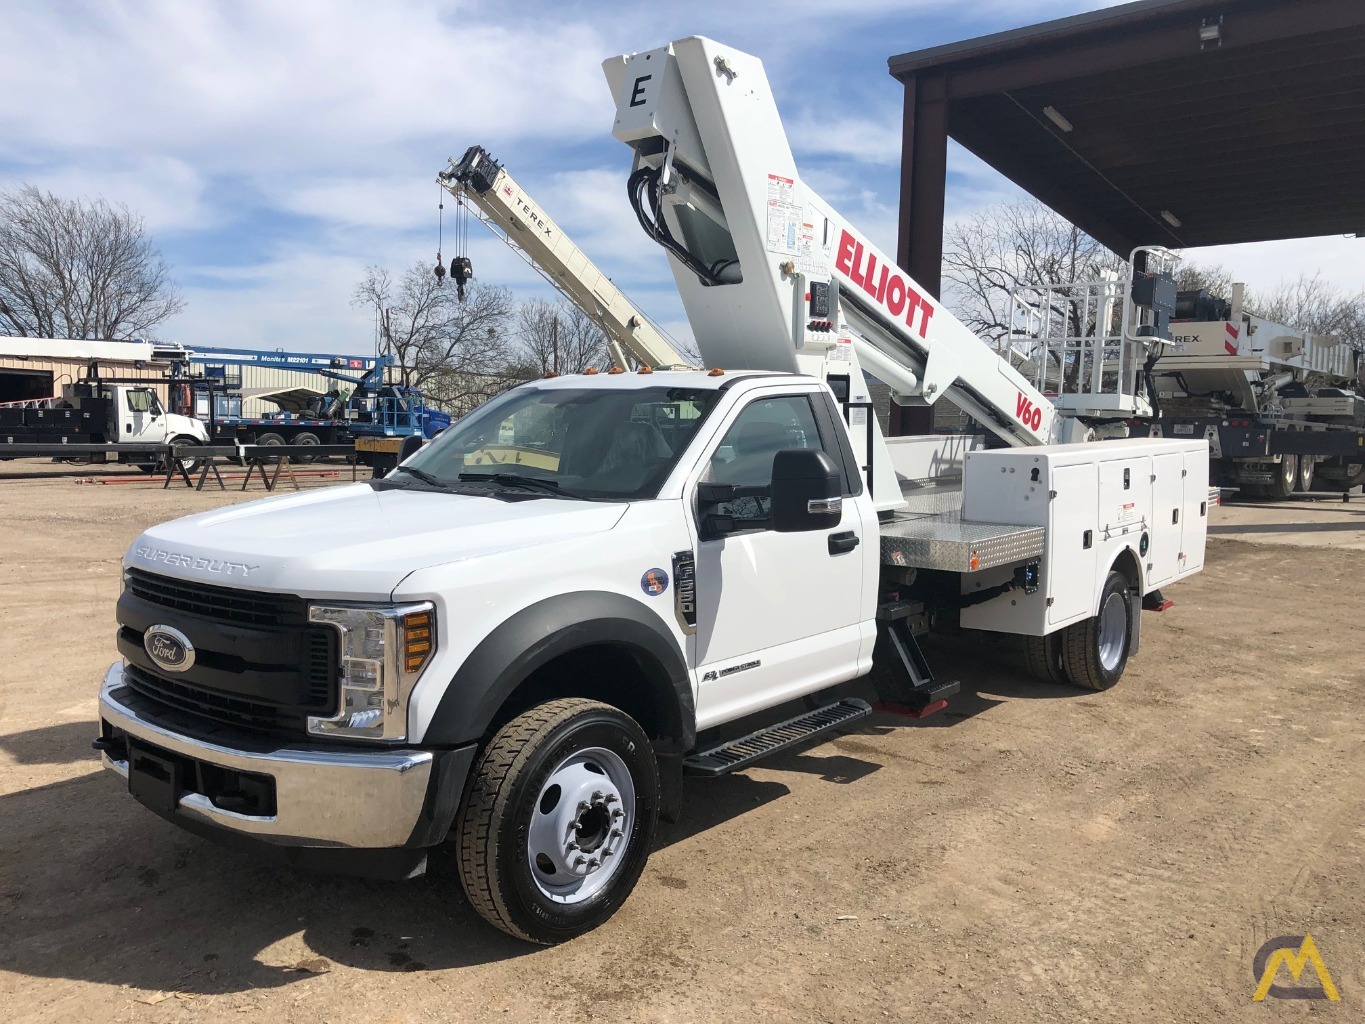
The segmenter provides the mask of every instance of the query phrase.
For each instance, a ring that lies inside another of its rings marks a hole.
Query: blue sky
[[[399,271],[415,260],[435,263],[438,191],[433,176],[471,143],[484,145],[638,304],[675,334],[688,334],[663,255],[639,230],[624,198],[629,151],[610,137],[613,105],[600,69],[601,60],[697,33],[763,57],[802,171],[817,189],[887,248],[894,250],[901,90],[885,69],[890,55],[1105,6],[1088,0],[787,0],[781,3],[695,0],[685,3],[482,3],[459,0],[240,0],[236,2],[7,0],[0,84],[0,188],[28,181],[65,196],[102,197],[140,211],[169,262],[188,306],[161,334],[186,343],[345,352],[368,351],[374,339],[371,318],[348,301],[368,263]],[[1358,242],[1328,238],[1211,253],[1255,286],[1319,269],[1342,285],[1361,287]],[[1017,193],[1003,179],[956,147],[950,155],[949,218]],[[546,294],[538,278],[476,223],[469,232],[477,277],[530,297]]]

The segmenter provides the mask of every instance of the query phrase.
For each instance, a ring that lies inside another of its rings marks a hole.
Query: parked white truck
[[[1059,445],[1052,406],[800,181],[760,61],[703,38],[606,62],[618,109],[616,133],[635,153],[631,183],[642,225],[666,247],[708,371],[581,372],[522,384],[466,417],[384,479],[236,506],[151,528],[129,549],[118,610],[120,655],[101,687],[99,749],[139,802],[187,829],[307,859],[406,876],[422,869],[429,848],[451,839],[468,899],[491,924],[531,942],[561,942],[603,923],[626,900],[646,862],[656,821],[677,817],[685,773],[721,774],[872,713],[868,697],[916,716],[941,708],[957,684],[935,678],[915,639],[941,621],[1023,636],[1027,665],[1041,677],[1099,690],[1114,684],[1137,649],[1143,596],[1202,567],[1207,506],[1207,447],[1203,441],[1138,439]],[[876,425],[859,367],[873,361],[909,403],[953,395],[1013,446],[966,455],[960,492],[910,487]]]

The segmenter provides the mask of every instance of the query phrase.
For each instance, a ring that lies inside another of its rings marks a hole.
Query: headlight
[[[436,641],[434,607],[430,601],[399,606],[309,606],[309,621],[330,626],[338,631],[340,642],[340,692],[337,713],[331,718],[309,717],[307,727],[310,734],[334,737],[395,742],[405,740],[409,698],[414,685],[434,653]]]

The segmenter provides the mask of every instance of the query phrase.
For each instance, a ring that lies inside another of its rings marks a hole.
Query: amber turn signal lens
[[[432,652],[434,641],[433,631],[434,625],[433,614],[429,611],[422,611],[403,615],[403,655],[405,672],[410,674],[418,672],[425,664]]]

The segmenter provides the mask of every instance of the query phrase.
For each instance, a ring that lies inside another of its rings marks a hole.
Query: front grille
[[[301,736],[309,716],[328,717],[336,708],[340,665],[339,635],[333,627],[308,622],[306,601],[298,596],[235,590],[128,568],[125,574],[125,592],[119,603],[119,647],[128,663],[125,676],[132,689],[169,707],[208,719],[259,732]],[[185,630],[196,646],[195,663],[182,674],[163,673],[147,656],[143,645],[144,631],[159,620]]]
[[[132,665],[125,665],[123,679],[133,690],[164,705],[214,721],[247,729],[253,732],[297,737],[306,729],[307,711],[293,707],[285,707],[216,692],[187,683],[170,680]]]
[[[127,569],[125,577],[128,590],[138,598],[153,604],[206,618],[246,625],[300,627],[307,624],[306,602],[296,596],[239,590],[166,577],[136,569]]]

